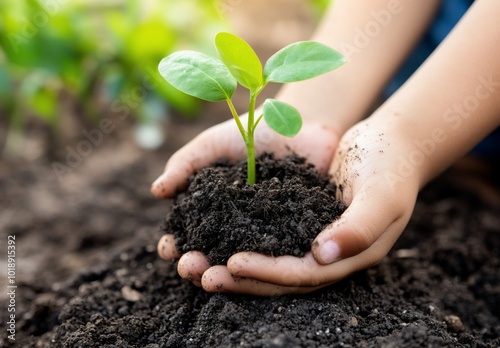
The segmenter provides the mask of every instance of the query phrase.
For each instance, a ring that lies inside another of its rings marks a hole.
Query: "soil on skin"
[[[311,249],[311,243],[317,234],[340,216],[345,209],[345,204],[334,199],[336,186],[329,182],[328,178],[320,176],[313,166],[305,163],[305,159],[293,155],[277,161],[272,154],[265,154],[258,158],[256,163],[258,183],[251,185],[246,185],[246,161],[242,161],[233,166],[224,161],[217,162],[213,167],[202,170],[192,177],[187,193],[179,196],[171,212],[167,215],[163,228],[164,233],[174,233],[178,249],[183,253],[194,250],[203,252],[212,264],[225,264],[230,256],[241,251],[254,251],[273,256],[289,255],[302,256]]]

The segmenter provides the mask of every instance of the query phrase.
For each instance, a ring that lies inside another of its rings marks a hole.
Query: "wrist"
[[[434,110],[430,109],[427,115],[420,117],[411,113],[407,107],[400,112],[381,107],[371,118],[378,124],[382,124],[386,130],[384,133],[387,137],[387,147],[397,146],[398,148],[395,167],[399,177],[407,179],[411,178],[415,180],[421,188],[447,168],[460,156],[467,151],[460,148],[464,144],[458,144],[458,139],[454,137],[450,130],[443,125],[432,121],[440,118],[440,114],[432,115]]]
[[[435,173],[434,158],[436,156],[439,145],[444,141],[442,133],[438,130],[427,130],[425,124],[415,124],[412,118],[406,117],[400,113],[390,111],[386,109],[380,109],[371,116],[361,123],[360,132],[364,137],[369,138],[368,142],[376,143],[375,149],[380,158],[381,170],[385,172],[386,179],[392,182],[402,184],[402,187],[409,185],[421,188],[434,177],[429,173]]]

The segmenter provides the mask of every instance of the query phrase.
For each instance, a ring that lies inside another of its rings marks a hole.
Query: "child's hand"
[[[338,194],[349,206],[341,217],[317,236],[312,246],[312,252],[301,258],[286,256],[274,258],[254,253],[238,253],[230,258],[226,268],[219,266],[210,268],[203,273],[202,284],[207,291],[230,291],[266,295],[309,292],[337,281],[356,271],[378,264],[388,252],[402,232],[411,215],[419,188],[418,168],[414,168],[412,174],[405,177],[399,171],[412,147],[398,131],[394,130],[385,122],[364,121],[353,128],[342,138],[331,168],[331,172],[335,181],[343,187]],[[187,268],[191,259],[197,256],[187,255],[180,268]],[[231,275],[237,276],[236,281],[232,280]]]
[[[199,252],[189,252],[180,258],[178,267],[179,275],[210,292],[224,291],[268,296],[287,293],[303,293],[312,291],[337,281],[354,272],[378,263],[386,255],[405,227],[413,209],[419,187],[418,168],[413,168],[412,175],[398,172],[412,146],[398,132],[385,122],[365,121],[352,128],[342,139],[330,169],[335,181],[343,187],[337,195],[349,205],[342,217],[318,235],[313,244],[311,252],[300,258],[290,256],[270,257],[255,253],[245,252],[233,255],[228,261],[227,266],[210,266],[205,257]],[[162,238],[158,246],[160,256],[166,259],[179,258],[173,239],[169,234]],[[314,149],[325,147],[316,143]],[[316,134],[309,139],[318,140]]]

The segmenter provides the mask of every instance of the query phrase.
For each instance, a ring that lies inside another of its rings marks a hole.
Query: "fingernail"
[[[320,258],[324,264],[328,264],[332,263],[338,259],[339,259],[340,255],[340,248],[337,243],[331,240],[329,240],[322,244],[320,248],[319,253]]]

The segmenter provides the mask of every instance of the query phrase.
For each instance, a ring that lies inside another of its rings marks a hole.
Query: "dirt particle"
[[[449,315],[444,317],[447,327],[448,332],[456,333],[462,332],[466,329],[465,328],[459,316],[453,315]]]
[[[136,290],[133,289],[129,286],[123,286],[121,290],[122,297],[126,300],[132,302],[136,302],[142,299],[142,294]]]
[[[405,259],[408,258],[416,258],[418,255],[418,250],[416,249],[400,249],[395,252],[396,257],[399,258]]]
[[[125,316],[130,314],[130,310],[129,310],[128,306],[121,306],[117,311],[117,313],[121,316]]]
[[[348,325],[352,327],[357,327],[358,325],[358,321],[356,317],[355,316],[351,316],[348,321]]]

